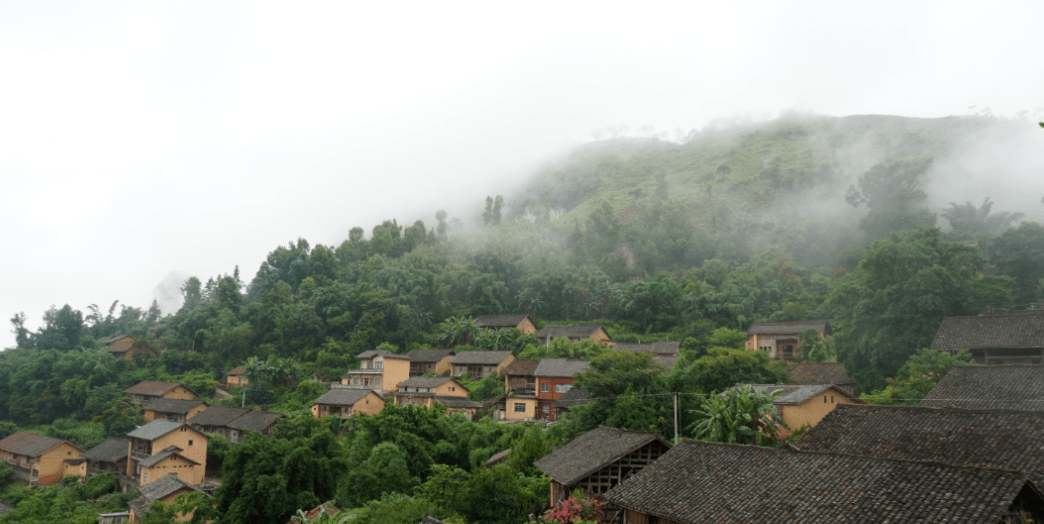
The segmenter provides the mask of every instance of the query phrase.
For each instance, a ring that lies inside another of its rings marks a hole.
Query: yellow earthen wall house
[[[87,463],[86,459],[65,459],[63,466],[63,476],[67,476],[71,475],[81,477],[87,477]]]
[[[190,400],[196,398],[196,394],[184,386],[180,385],[168,392],[162,395],[163,398],[173,399],[177,399]]]
[[[159,420],[143,426],[128,434],[129,442],[127,470],[126,476],[133,478],[137,476],[139,462],[148,457],[143,457],[140,450],[149,447],[145,444],[151,441],[151,451],[148,456],[155,455],[172,446],[182,449],[178,453],[200,465],[197,472],[192,472],[191,479],[186,478],[181,479],[190,484],[197,485],[203,481],[203,475],[206,465],[207,443],[208,437],[191,426],[183,423],[168,431],[172,426],[160,426],[159,436],[152,436],[157,431],[149,426],[156,424],[174,424],[167,421]]]
[[[159,479],[171,473],[177,474],[178,479],[193,485],[198,485],[202,483],[205,477],[204,465],[194,463],[177,453],[172,453],[148,467],[143,465],[140,470],[139,487]]]
[[[385,405],[384,399],[373,391],[368,389],[346,388],[335,388],[316,399],[311,407],[311,411],[314,417],[319,418],[327,416],[339,416],[344,419],[356,414],[362,413],[372,415],[379,413]]]
[[[505,401],[505,418],[509,420],[513,420],[532,419],[536,418],[537,406],[538,402],[536,398],[508,397]]]
[[[861,399],[841,388],[833,385],[790,385],[768,384],[752,384],[755,390],[768,394],[778,390],[783,391],[775,397],[773,404],[778,410],[783,421],[791,431],[781,428],[780,437],[789,436],[790,432],[797,430],[806,424],[812,427],[819,423],[823,418],[840,404],[866,404]],[[733,389],[746,386],[738,383]]]

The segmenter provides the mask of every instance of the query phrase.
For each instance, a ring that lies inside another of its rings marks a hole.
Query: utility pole
[[[679,431],[678,426],[679,422],[678,405],[678,401],[680,392],[673,392],[674,400],[674,444],[677,445],[679,438]]]
[[[245,395],[247,387],[243,386],[243,392],[242,399],[241,408],[244,408],[245,406]]]

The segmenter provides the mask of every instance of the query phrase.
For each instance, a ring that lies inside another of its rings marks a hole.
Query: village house
[[[155,420],[128,433],[128,456],[126,476],[132,479],[140,479],[140,485],[145,485],[167,475],[157,473],[170,471],[176,473],[179,479],[193,485],[202,484],[204,477],[208,436],[186,423],[178,423],[165,420]],[[152,459],[157,455],[161,455],[161,459]]]
[[[791,429],[780,428],[779,436],[784,437],[806,425],[814,427],[825,416],[841,404],[866,404],[861,399],[841,388],[830,384],[820,385],[760,384],[737,384],[730,389],[737,389],[748,386],[753,387],[757,392],[768,395],[778,391],[783,391],[780,395],[774,398],[773,404],[778,410],[783,422]]]
[[[858,384],[848,376],[842,364],[826,362],[800,362],[793,365],[788,372],[796,384],[806,385],[823,384],[832,384],[854,395],[857,395]]]
[[[232,429],[228,427],[228,424],[235,419],[253,410],[247,408],[220,406],[211,406],[200,413],[188,418],[186,422],[201,432],[210,434],[215,433],[221,435],[227,440],[232,441]]]
[[[191,400],[199,396],[193,391],[183,384],[176,382],[143,381],[123,391],[130,401],[139,405],[144,405],[161,398]]]
[[[953,466],[932,463],[821,453],[796,452],[791,449],[683,440],[650,465],[603,495],[605,500],[623,510],[622,524],[674,523],[685,524],[724,522],[739,524],[771,522],[813,524],[847,522],[939,522],[962,523],[1026,522],[1030,520],[1008,520],[1023,512],[1034,522],[1044,517],[1044,497],[1026,473]]]
[[[194,416],[206,410],[210,406],[203,401],[196,399],[187,400],[170,398],[161,398],[150,402],[143,407],[143,419],[145,423],[151,422],[153,420],[160,419],[178,422],[184,422],[189,418]]]
[[[456,353],[451,349],[437,349],[419,350],[410,350],[404,355],[410,359],[410,367],[409,376],[412,377],[433,373],[436,375],[447,375],[451,372],[452,368],[450,361]]]
[[[1002,315],[951,317],[944,318],[930,346],[931,350],[942,351],[954,354],[962,350],[968,350],[977,363],[986,365],[1027,364],[1039,365],[1044,363],[1044,311],[1033,309]]]
[[[517,359],[504,367],[501,373],[505,380],[505,391],[517,395],[535,395],[536,385],[535,371],[540,362],[540,359]]]
[[[245,366],[241,365],[234,368],[225,374],[225,384],[228,386],[247,386],[249,383],[246,373]]]
[[[110,438],[104,442],[82,453],[80,457],[86,460],[86,476],[89,477],[94,475],[108,472],[118,476],[123,474],[127,469],[129,440],[120,438]]]
[[[521,314],[513,315],[484,315],[477,317],[474,321],[475,325],[485,330],[492,329],[494,330],[511,328],[516,329],[527,335],[531,335],[537,331],[536,323],[529,315]]]
[[[285,417],[282,413],[278,413],[263,411],[259,409],[254,409],[230,421],[226,425],[229,429],[229,442],[233,444],[237,443],[244,438],[247,431],[256,431],[267,437],[272,436],[272,429],[279,420]]]
[[[103,341],[107,348],[111,357],[116,359],[133,360],[135,354],[145,354],[153,356],[157,356],[157,352],[148,347],[139,346],[135,348],[135,339],[130,335],[123,334]]]
[[[482,404],[470,400],[467,396],[468,390],[459,382],[451,377],[414,377],[399,384],[399,389],[394,395],[394,404],[401,407],[412,405],[432,408],[436,403],[445,406],[450,415],[460,413],[472,420]]]
[[[535,462],[534,466],[551,478],[551,506],[567,498],[576,490],[583,490],[588,496],[598,498],[628,478],[638,473],[658,459],[670,449],[670,445],[655,432],[638,432],[606,427],[599,427],[580,436]]]
[[[537,419],[553,421],[557,419],[557,414],[553,407],[554,402],[558,400],[566,393],[572,389],[576,374],[589,368],[589,362],[584,360],[560,358],[546,358],[541,360],[534,372],[535,378],[537,405]]]
[[[139,488],[140,497],[129,502],[129,509],[130,522],[136,522],[147,512],[152,504],[158,501],[168,504],[173,503],[177,497],[185,493],[200,492],[201,490],[180,478],[174,473],[170,473],[150,483]],[[180,515],[176,520],[180,522],[190,520],[192,515]]]
[[[794,360],[804,357],[799,353],[804,340],[805,333],[810,330],[815,332],[821,339],[833,335],[827,319],[813,319],[800,321],[758,322],[754,322],[747,331],[748,339],[745,344],[745,351],[764,351],[769,353],[771,360]]]
[[[463,351],[454,356],[450,361],[452,368],[452,377],[458,377],[466,373],[473,380],[478,380],[488,375],[500,375],[500,371],[516,359],[511,351]]]
[[[410,374],[410,358],[404,355],[399,355],[387,350],[369,350],[355,356],[360,360],[360,368],[348,370],[342,377],[342,385],[353,388],[371,389],[381,395],[395,390],[399,383],[409,378]]]
[[[0,459],[14,471],[15,477],[28,482],[30,486],[42,485],[46,486],[59,482],[64,475],[76,475],[85,468],[83,462],[79,460],[84,450],[68,441],[25,431],[19,431],[0,440]]]
[[[616,342],[612,340],[607,331],[600,325],[583,325],[579,326],[548,326],[537,332],[534,336],[547,346],[552,339],[561,338],[566,338],[574,342],[584,339],[590,339],[598,343],[611,347],[615,346]]]
[[[584,388],[579,388],[573,387],[552,404],[552,408],[554,411],[556,420],[561,419],[569,409],[573,407],[587,404],[590,402],[589,398],[590,394],[588,389]]]
[[[848,404],[839,406],[805,434],[797,443],[799,450],[902,460],[924,461],[951,465],[1026,472],[1038,486],[1044,481],[1044,454],[1037,451],[1044,449],[1044,411],[1032,412],[991,409],[987,410],[901,406],[881,406]]]
[[[613,352],[628,351],[636,353],[650,353],[656,356],[671,356],[675,357],[679,356],[680,346],[680,341],[659,341],[645,344],[637,343],[618,343],[613,347]]]
[[[338,416],[344,420],[355,414],[362,413],[373,415],[379,413],[385,405],[384,399],[371,390],[351,388],[334,388],[315,400],[310,408],[314,417],[319,418],[329,416]]]
[[[953,367],[918,404],[924,407],[954,407],[966,409],[1004,409],[1022,411],[1044,411],[1044,366],[1034,365],[971,365]]]

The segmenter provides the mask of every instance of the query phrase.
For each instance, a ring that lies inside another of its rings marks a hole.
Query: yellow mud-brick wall
[[[317,404],[313,404],[310,409],[312,413],[315,418],[320,418],[319,413],[319,405]]]
[[[42,454],[39,460],[38,473],[38,477],[47,477],[62,473],[65,469],[65,460],[79,458],[83,451],[79,449],[67,442],[64,442]]]
[[[172,494],[159,500],[167,504],[173,504],[179,495],[186,493],[192,492],[188,488],[184,488],[176,491]],[[191,519],[192,515],[191,513],[177,516],[174,520],[181,522],[187,521]]]
[[[813,427],[840,404],[852,404],[861,403],[847,397],[837,389],[831,388],[821,393],[799,405],[790,405],[780,406],[783,419],[792,430],[796,430],[806,424]]]
[[[138,485],[143,485],[154,482],[171,473],[176,473],[179,480],[194,485],[198,485],[203,482],[205,473],[203,465],[195,465],[175,455],[171,456],[161,461],[150,468],[142,467]]]
[[[520,322],[516,328],[524,334],[531,335],[537,331],[536,327],[532,320],[527,317]]]
[[[353,415],[361,413],[372,415],[378,414],[383,408],[385,404],[384,399],[375,393],[371,392],[355,403],[352,407],[352,413]]]
[[[167,434],[160,437],[153,442],[152,450],[153,454],[157,453],[171,446],[176,446],[182,450],[180,453],[191,460],[200,464],[205,468],[206,463],[207,445],[207,436],[187,425],[182,426]]]
[[[174,389],[163,395],[163,398],[176,399],[180,399],[189,400],[193,399],[197,396],[189,390],[183,386],[179,385],[174,388]]]
[[[455,356],[451,354],[445,356],[436,363],[435,370],[435,374],[439,376],[450,374],[452,371],[452,366],[449,361]]]
[[[186,414],[186,420],[191,418],[206,410],[209,406],[205,403],[201,403],[200,405],[193,408]]]
[[[498,364],[497,369],[497,375],[502,377],[502,370],[517,359],[512,353],[508,357]]]
[[[86,460],[78,464],[70,464],[63,461],[63,477],[65,476],[72,475],[80,477],[86,477],[87,464]]]
[[[458,382],[454,380],[449,380],[433,388],[434,395],[441,396],[466,397],[467,393],[466,389]]]
[[[758,335],[754,334],[748,336],[748,338],[745,342],[744,349],[749,352],[753,352],[758,350],[758,345],[757,343],[758,339]]]
[[[505,405],[505,415],[508,420],[517,420],[536,417],[537,403],[537,399],[523,398],[517,398],[507,397]],[[515,411],[515,404],[519,403],[523,404],[525,407],[525,411],[520,413]]]
[[[406,381],[409,377],[410,360],[406,358],[384,358],[383,363],[382,384],[381,389],[384,391],[394,391],[400,382]]]
[[[611,348],[611,347],[615,346],[616,342],[612,341],[608,334],[603,328],[599,328],[596,332],[592,334],[589,338],[597,342],[605,345]]]

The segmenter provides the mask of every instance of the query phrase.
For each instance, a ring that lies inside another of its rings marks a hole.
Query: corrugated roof
[[[934,522],[974,523],[997,522],[1027,485],[1039,496],[1026,474],[925,463],[819,453],[799,453],[787,449],[684,440],[657,460],[605,494],[604,500],[622,507],[682,524],[714,522],[748,523],[759,522],[788,522],[810,524],[848,522],[887,522],[896,524]]]
[[[482,315],[475,318],[474,322],[478,327],[497,328],[514,328],[524,320],[526,319],[528,315],[522,314],[514,314],[512,315]]]
[[[5,450],[20,455],[32,457],[38,456],[66,441],[52,437],[24,431],[19,431],[1,440],[0,441],[0,450]]]
[[[192,425],[211,426],[224,426],[236,418],[251,410],[246,408],[219,406],[211,406],[202,412],[188,419],[187,422]]]
[[[196,393],[182,383],[175,382],[147,381],[143,381],[123,391],[124,393],[155,396],[161,396],[179,386],[184,387],[195,395]]]
[[[508,364],[502,371],[502,375],[533,376],[536,369],[540,362],[540,359],[517,359]]]
[[[747,331],[748,334],[783,335],[800,335],[810,329],[815,330],[817,333],[830,335],[831,331],[827,319],[809,319],[811,320],[795,321],[761,322],[754,322]]]
[[[797,384],[835,384],[839,385],[854,384],[856,383],[848,376],[842,364],[825,362],[818,363],[814,362],[799,362],[788,371],[792,378]]]
[[[265,431],[279,420],[285,416],[283,414],[263,411],[251,411],[229,422],[226,426],[232,429],[242,430]]]
[[[606,427],[599,427],[580,436],[546,456],[534,462],[534,466],[559,483],[569,486],[578,481],[635,450],[651,442],[658,441],[665,447],[670,446],[654,432],[638,432]]]
[[[376,395],[371,389],[345,388],[334,388],[329,391],[318,398],[313,402],[313,405],[317,404],[343,406],[351,406],[371,394]]]
[[[127,458],[129,449],[129,440],[121,438],[110,438],[104,442],[84,452],[81,457],[86,459],[103,462],[110,462],[114,463]]]
[[[151,411],[163,413],[185,414],[202,404],[206,403],[202,400],[195,399],[191,400],[161,398],[152,401],[141,408],[146,411]]]
[[[924,407],[955,407],[967,409],[1006,409],[1022,411],[1044,411],[1044,366],[1036,365],[962,365],[953,367],[918,404]]]
[[[447,356],[455,355],[455,351],[451,349],[429,349],[425,350],[411,350],[404,355],[409,358],[411,362],[424,363],[436,363]]]
[[[1031,349],[1044,348],[1044,314],[1036,312],[1028,314],[956,317],[944,318],[930,347],[934,350],[989,349]]]
[[[587,370],[591,365],[587,360],[559,358],[545,358],[540,360],[539,364],[534,372],[535,377],[554,378],[565,378],[572,377],[577,373]]]
[[[658,355],[678,355],[680,350],[680,341],[659,341],[645,344],[637,343],[617,343],[613,349],[614,352],[625,351],[640,353],[652,353]]]
[[[496,351],[474,350],[472,351],[463,351],[454,356],[449,362],[454,365],[497,365],[513,355],[511,351]]]
[[[840,404],[804,435],[797,445],[802,451],[826,452],[894,459],[928,461],[961,466],[1029,472],[1036,482],[1044,481],[1044,413],[1006,410],[984,410],[946,409],[905,406],[880,406]]]
[[[838,396],[843,396],[859,403],[864,403],[861,399],[842,389],[831,384],[794,385],[780,384],[736,384],[731,389],[739,389],[750,385],[758,392],[769,395],[776,391],[782,390],[783,392],[773,400],[773,404],[790,405],[799,405],[828,390],[834,390]]]
[[[574,339],[587,338],[594,334],[600,329],[602,329],[602,325],[582,325],[580,326],[548,326],[538,331],[534,336],[539,339],[554,338],[567,338]]]

